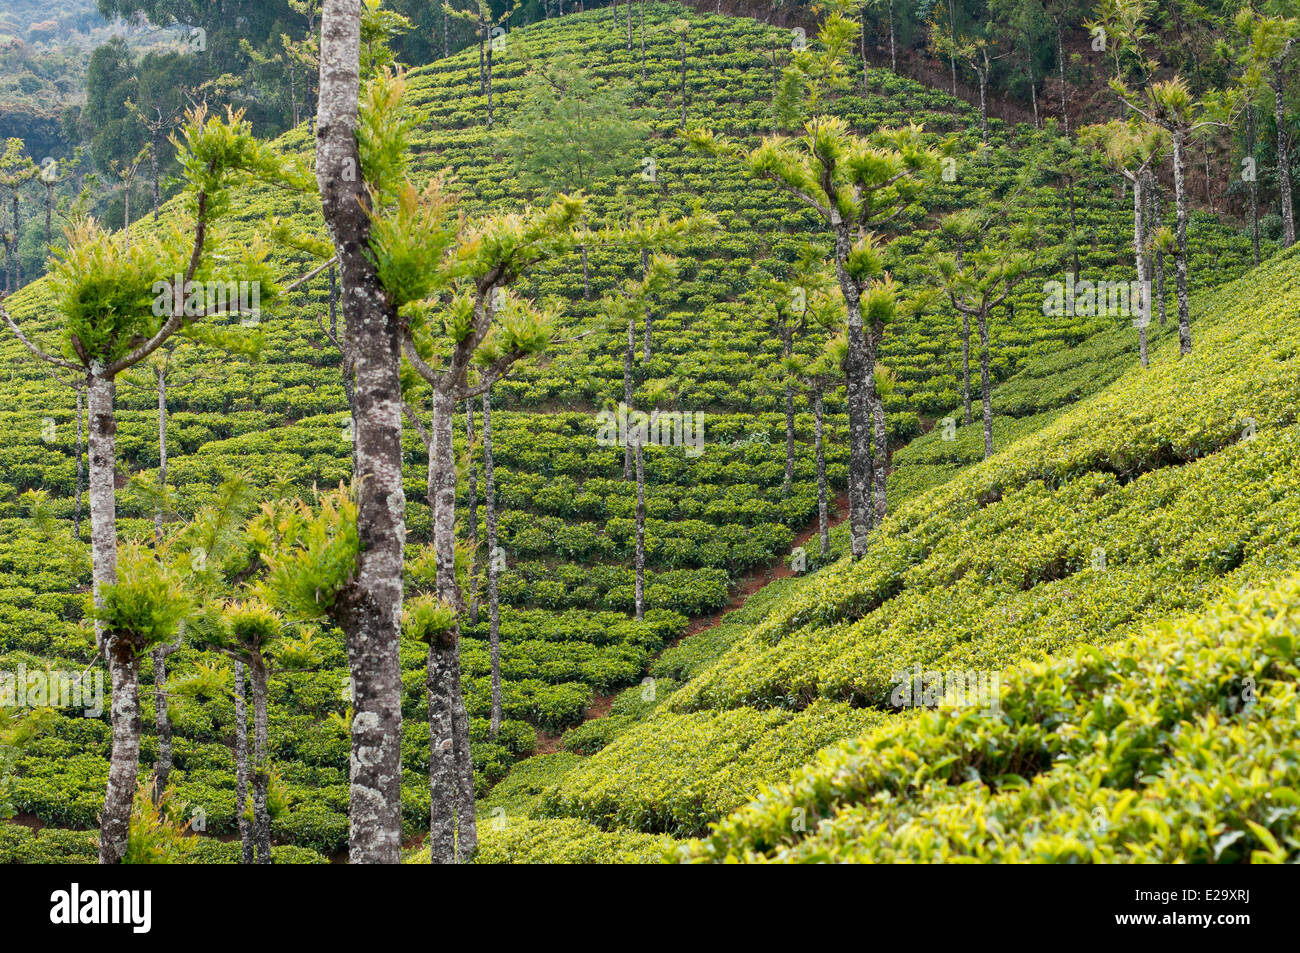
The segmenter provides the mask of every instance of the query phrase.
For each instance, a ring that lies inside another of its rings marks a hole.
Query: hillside
[[[489,837],[484,856],[494,860],[545,860],[580,829],[590,856],[655,859],[669,841],[646,834],[712,835],[683,849],[682,858],[794,861],[1072,860],[1203,861],[1289,856],[1296,848],[1295,805],[1269,799],[1295,785],[1296,520],[1289,499],[1300,465],[1296,411],[1296,256],[1288,252],[1204,301],[1197,328],[1208,346],[1181,362],[1167,341],[1145,374],[1136,368],[1069,408],[1041,415],[1033,431],[900,507],[873,540],[872,559],[773,585],[725,625],[660,657],[655,704],[620,703],[631,715],[589,759],[558,755],[530,770],[527,784],[503,784],[488,802],[529,818]],[[919,664],[925,678],[946,672],[1001,674],[1000,716],[989,719],[986,706],[900,712],[890,701],[900,676]],[[813,757],[781,733],[788,724],[810,748],[835,713],[855,739]],[[900,470],[926,458],[933,441],[899,453]],[[730,817],[725,816],[769,784],[776,788]]]
[[[854,806],[889,783],[870,773],[834,792],[820,780],[861,751],[914,742],[972,751],[980,726],[889,710],[892,673],[914,665],[998,672],[1029,660],[998,732],[1037,722],[1036,686],[1056,678],[1129,678],[1073,651],[1140,636],[1136,658],[1230,586],[1270,585],[1294,566],[1295,525],[1287,489],[1295,475],[1295,254],[1282,253],[1252,272],[1250,240],[1209,215],[1194,215],[1190,231],[1196,350],[1180,362],[1173,329],[1152,328],[1152,368],[1139,371],[1134,330],[1115,317],[1043,314],[1043,282],[1063,276],[1064,265],[1045,265],[990,322],[997,455],[984,462],[978,424],[945,441],[934,423],[960,406],[961,318],[944,306],[891,326],[881,352],[897,383],[885,402],[892,461],[889,519],[873,538],[869,558],[777,580],[707,629],[746,584],[782,562],[818,512],[810,403],[799,395],[794,486],[784,494],[779,341],[753,269],[782,274],[805,242],[826,246],[812,213],[794,210],[776,191],[686,147],[678,133],[679,41],[665,25],[688,18],[687,115],[751,144],[771,129],[772,59],[790,34],[758,23],[647,4],[644,59],[599,9],[511,31],[492,82],[498,127],[519,107],[525,63],[576,57],[599,79],[630,81],[658,174],[647,182],[641,154],[591,189],[592,218],[708,208],[722,227],[682,251],[680,280],[653,307],[654,351],[638,365],[638,386],[671,375],[683,382],[677,408],[706,413],[705,453],[647,447],[647,621],[632,621],[634,486],[622,479],[622,450],[599,444],[596,412],[621,399],[623,333],[606,322],[596,299],[639,271],[637,250],[609,245],[590,248],[592,299],[584,298],[578,255],[547,262],[527,292],[563,302],[568,341],[492,390],[496,485],[507,568],[501,579],[504,726],[492,741],[487,620],[465,625],[462,656],[483,832],[480,861],[639,859],[778,854],[764,830],[796,802],[807,809],[809,837],[779,849],[871,857],[870,818]],[[181,344],[168,355],[168,483],[176,490],[169,525],[211,502],[224,475],[242,471],[265,499],[303,497],[351,478],[350,431],[338,353],[327,337],[329,293],[324,277],[262,313],[260,361]],[[75,510],[77,417],[72,395],[6,335],[0,344],[9,379],[0,378],[0,665],[80,670],[94,663],[84,545],[60,545]],[[314,669],[272,676],[269,736],[277,861],[319,862],[340,856],[348,841],[347,657],[341,632],[324,628]],[[924,282],[939,216],[1013,187],[1034,133],[992,121],[989,149],[979,151],[978,111],[943,93],[874,69],[869,95],[845,94],[832,107],[860,130],[919,122],[934,140],[955,136],[956,180],[935,182],[900,224],[889,263],[900,282]],[[110,718],[61,715],[15,759],[11,797],[21,823],[0,825],[0,860],[90,860],[107,773]],[[474,49],[408,73],[421,173],[445,169],[472,215],[529,201],[486,122]],[[206,818],[196,862],[236,862],[236,812],[229,665],[188,645],[167,664],[192,691],[174,708],[176,798]],[[127,488],[129,478],[158,479],[157,384],[146,370],[118,390],[118,528],[126,538],[151,539],[150,502]],[[1129,279],[1133,220],[1113,176],[1094,164],[1074,186],[1081,272],[1095,279]],[[415,860],[430,814],[425,645],[403,640],[403,837]],[[320,235],[318,198],[249,187],[235,202],[234,237],[251,242],[277,216]],[[403,456],[409,542],[430,541],[424,446],[408,431]],[[1070,197],[1045,167],[1029,200],[1048,248],[1067,242]],[[42,280],[5,300],[10,313],[38,340],[54,341],[49,285]],[[833,495],[845,492],[848,452],[844,398],[828,396],[827,465]],[[680,845],[798,771],[797,784],[724,823],[710,841]],[[150,663],[144,662],[142,765],[156,757]],[[469,509],[469,467],[463,417],[457,422],[458,511]],[[1207,689],[1177,711],[1210,724],[1217,696]],[[1254,669],[1278,701],[1295,690],[1281,669]],[[301,127],[276,142],[286,155],[309,155],[312,137]],[[944,799],[919,792],[909,809],[940,824]],[[26,490],[43,490],[55,531],[34,523]],[[1214,668],[1221,687],[1242,671],[1216,656],[1187,662]],[[835,835],[811,822],[840,808],[846,820]],[[296,275],[305,257],[276,252],[276,269]],[[1231,848],[1268,847],[1251,828]],[[1281,837],[1289,820],[1251,817]],[[1208,642],[1216,621],[1184,625]],[[997,775],[1034,775],[1013,758]],[[839,755],[817,752],[854,737]]]

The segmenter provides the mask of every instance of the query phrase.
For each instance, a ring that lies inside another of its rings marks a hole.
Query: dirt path
[[[772,565],[753,569],[738,579],[733,588],[732,596],[726,607],[716,613],[692,619],[683,633],[654,655],[652,662],[665,650],[675,646],[685,639],[715,627],[728,615],[744,606],[750,597],[774,581],[794,574],[786,564],[786,558],[782,557]],[[625,689],[620,689],[608,694],[597,695],[584,712],[583,723],[605,716],[611,710],[614,700]],[[538,730],[534,755],[554,753],[560,750],[563,733],[553,734]],[[844,493],[835,497],[832,503],[829,525],[832,529],[848,517],[848,494]],[[800,547],[817,538],[819,531],[818,521],[815,517],[794,539],[791,549]]]

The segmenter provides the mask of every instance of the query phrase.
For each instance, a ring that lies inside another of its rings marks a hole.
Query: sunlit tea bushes
[[[710,836],[681,850],[681,859],[801,862],[1123,862],[1168,863],[1293,862],[1300,850],[1296,816],[1300,816],[1300,749],[1296,747],[1297,651],[1300,628],[1300,580],[1291,575],[1261,589],[1225,596],[1197,616],[1163,621],[1137,638],[1101,651],[1090,648],[1051,662],[1024,665],[1008,673],[996,718],[973,711],[924,713],[915,720],[880,728],[821,755],[792,779],[718,825]]]

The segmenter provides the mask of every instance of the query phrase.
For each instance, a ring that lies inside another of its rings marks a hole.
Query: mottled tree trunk
[[[234,661],[235,759],[236,769],[236,812],[241,848],[241,863],[250,865],[256,862],[252,822],[248,815],[248,782],[249,776],[246,693],[245,688],[245,667],[243,661]]]
[[[643,350],[643,361],[648,362],[651,356],[652,344],[652,320],[650,303],[647,299],[644,309]],[[640,251],[643,279],[648,276],[649,252],[644,246]]]
[[[865,12],[861,21],[859,35],[860,56],[863,72],[863,94],[865,98],[869,93],[869,71],[870,69],[867,52],[867,30]]]
[[[886,488],[889,462],[889,452],[886,421],[882,399],[875,381],[874,371],[868,381],[873,423],[874,468],[872,473],[873,491],[873,525],[879,526],[886,516],[887,510]],[[870,337],[873,355],[878,352],[883,327],[876,327]]]
[[[851,555],[856,560],[866,553],[871,524],[870,493],[872,470],[870,429],[871,425],[870,380],[874,375],[874,355],[870,350],[861,310],[859,285],[845,269],[852,242],[849,224],[837,220],[832,223],[836,233],[835,255],[837,275],[845,301],[847,313],[847,352],[845,365],[850,447],[849,476]]]
[[[792,489],[794,462],[795,429],[794,422],[794,395],[792,385],[787,381],[784,386],[783,398],[785,422],[785,457],[782,490],[783,497],[788,497]],[[792,332],[787,321],[782,320],[781,329],[783,357],[788,360],[791,356],[793,347]]]
[[[820,548],[822,556],[828,555],[830,549],[828,510],[828,493],[824,447],[824,410],[823,391],[820,385],[814,389],[814,446],[816,461],[818,492],[818,517]]]
[[[1066,175],[1067,183],[1067,196],[1071,227],[1071,239],[1072,267],[1075,280],[1078,280],[1080,269],[1077,238],[1078,233],[1077,214],[1075,195],[1074,175],[1071,173]]]
[[[254,715],[253,780],[253,830],[256,849],[256,863],[261,864],[271,864],[271,833],[268,803],[269,779],[269,766],[267,762],[267,729],[268,670],[262,657],[254,656],[250,663]]]
[[[79,382],[76,387],[76,474],[74,512],[74,537],[80,539],[82,518],[83,494],[85,483],[85,454],[83,422],[84,417],[83,398],[83,384]]]
[[[964,424],[969,425],[972,421],[972,409],[970,379],[970,314],[963,312],[962,317],[962,371]]]
[[[889,37],[891,64],[891,69],[897,73],[896,49],[894,21],[894,0],[889,0]]]
[[[1252,102],[1247,108],[1247,154],[1252,164],[1251,173],[1248,181],[1252,228],[1253,263],[1257,266],[1261,260],[1259,230],[1258,195],[1258,185],[1256,171],[1253,166],[1255,153],[1256,130],[1255,108]]]
[[[360,546],[355,574],[336,601],[336,620],[346,633],[353,691],[350,809],[350,860],[354,863],[398,863],[401,849],[400,782],[401,676],[398,652],[402,603],[404,527],[404,500],[402,478],[400,358],[397,315],[379,281],[369,251],[369,204],[357,146],[360,30],[360,0],[325,0],[322,15],[316,170],[325,222],[339,259],[343,309],[354,366],[357,523]]]
[[[1278,178],[1283,229],[1283,247],[1289,247],[1296,242],[1296,233],[1291,174],[1289,161],[1290,145],[1290,137],[1286,120],[1285,95],[1286,82],[1283,70],[1279,67],[1275,74],[1273,85],[1275,96],[1275,115],[1277,131]]]
[[[585,243],[580,246],[583,282],[583,294],[584,300],[590,300],[591,296],[590,277],[589,270],[588,251]]]
[[[1061,99],[1063,130],[1064,135],[1068,137],[1070,132],[1067,102],[1067,92],[1065,70],[1065,62],[1063,46],[1063,32],[1061,23],[1059,21],[1055,23],[1056,31],[1059,76],[1061,91]]]
[[[486,52],[486,88],[488,129],[492,129],[494,120],[494,112],[492,78],[493,56],[493,50],[489,42]]]
[[[629,419],[628,430],[631,429],[630,419],[633,403],[633,373],[636,339],[635,318],[629,313],[627,339],[624,355],[624,397],[625,413]],[[624,445],[624,480],[634,480],[634,455],[631,443],[625,440]]]
[[[992,422],[989,357],[988,310],[987,304],[981,304],[977,317],[980,348],[981,396],[984,436],[984,459],[990,457],[993,451]]]
[[[1136,323],[1138,328],[1140,363],[1143,368],[1148,367],[1148,353],[1147,326],[1149,322],[1149,295],[1146,280],[1145,237],[1143,223],[1145,208],[1144,178],[1145,169],[1133,177],[1134,239],[1135,261],[1140,291],[1140,298]]]
[[[152,188],[153,210],[156,222],[159,213],[160,203],[160,171],[158,157],[158,144],[155,136],[149,150],[152,181]]]
[[[454,846],[448,859],[445,833],[441,834],[436,844],[444,851],[442,858],[430,858],[437,864],[468,858],[476,847],[473,799],[473,778],[468,732],[468,719],[462,695],[459,651],[460,631],[457,623],[444,637],[431,642],[429,662],[429,711],[431,743],[438,751],[430,772],[431,811],[453,817]],[[452,423],[456,401],[449,389],[435,387],[433,397],[431,482],[435,493],[430,502],[433,509],[437,595],[459,613],[465,610],[465,601],[454,574],[455,473]],[[433,818],[435,830],[443,822]]]
[[[171,651],[168,645],[158,645],[152,651],[152,657],[154,674],[155,724],[158,746],[158,756],[155,766],[155,798],[160,799],[165,791],[169,782],[170,772],[173,766],[173,734],[169,715],[166,688],[166,660]]]
[[[427,665],[427,694],[430,730],[430,764],[431,822],[429,842],[431,864],[450,864],[456,862],[455,837],[456,822],[455,811],[457,791],[453,726],[450,708],[445,701],[451,691],[452,678],[448,660],[455,664],[454,645],[431,645]],[[449,633],[443,637],[450,641]]]
[[[488,558],[488,595],[491,689],[490,731],[493,739],[497,737],[502,719],[502,704],[500,670],[500,625],[498,585],[499,577],[499,562],[497,558],[497,514],[495,500],[495,485],[491,430],[491,417],[490,394],[486,391],[483,395],[483,445],[485,476],[484,485],[484,499]]]
[[[166,435],[167,429],[166,370],[161,365],[156,369],[157,379],[157,399],[159,454],[159,466],[158,481],[160,493],[159,504],[155,514],[154,536],[156,545],[161,547],[162,537],[163,513],[162,508],[163,493],[166,487],[167,465],[167,448]]]
[[[645,499],[645,477],[641,431],[639,427],[631,438],[635,460],[636,483],[635,540],[635,616],[638,621],[644,620],[645,568],[645,522],[646,518]],[[633,433],[630,426],[629,433]]]
[[[683,33],[680,38],[680,88],[681,110],[681,119],[680,124],[682,129],[686,129],[686,63],[685,36]]]
[[[1165,284],[1164,253],[1158,245],[1154,249],[1152,266],[1154,277],[1154,287],[1159,324],[1163,327],[1167,322]],[[1150,193],[1153,234],[1161,228],[1163,215],[1162,193],[1158,175],[1152,174],[1150,180]]]
[[[474,433],[474,418],[473,397],[466,399],[466,433],[468,496],[468,509],[466,525],[467,536],[473,548],[468,597],[468,613],[471,624],[477,624],[479,616],[478,597],[478,586],[480,559],[480,549],[478,545],[478,526],[477,472],[474,463],[473,455]]]
[[[1176,212],[1176,291],[1178,307],[1178,320],[1180,355],[1187,355],[1191,349],[1189,294],[1188,290],[1187,205],[1183,152],[1183,134],[1175,133],[1172,138]]]
[[[987,68],[977,71],[978,79],[980,107],[980,126],[982,143],[987,147],[988,141],[988,113],[987,100],[988,72]]]
[[[101,820],[99,860],[101,864],[120,864],[127,848],[130,818],[137,782],[142,724],[139,703],[139,663],[134,643],[110,632],[107,637],[108,665],[112,682],[112,748],[106,794]]]
[[[139,662],[134,645],[118,634],[107,630],[102,621],[95,621],[96,643],[107,661],[112,682],[112,751],[104,805],[101,815],[100,864],[119,864],[125,852],[132,806],[137,784],[141,726],[138,691]],[[88,379],[90,465],[89,490],[94,596],[96,606],[103,607],[105,589],[117,583],[116,563],[117,549],[115,526],[115,382],[96,364]]]

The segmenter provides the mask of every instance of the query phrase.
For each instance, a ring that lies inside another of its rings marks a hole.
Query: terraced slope
[[[494,79],[498,122],[506,124],[519,100],[524,59],[577,55],[605,78],[627,80],[655,133],[646,147],[658,164],[655,183],[641,179],[642,155],[593,190],[593,215],[613,214],[629,201],[638,211],[684,211],[699,201],[720,217],[723,232],[686,249],[682,279],[655,307],[653,356],[638,365],[639,381],[674,374],[689,381],[680,406],[708,413],[704,455],[653,447],[647,452],[650,567],[648,625],[632,626],[628,528],[634,492],[619,479],[621,452],[597,444],[595,410],[621,395],[621,333],[604,329],[597,302],[583,300],[577,256],[549,264],[530,290],[564,300],[574,329],[599,329],[498,388],[494,419],[504,546],[510,568],[503,579],[506,724],[497,742],[488,741],[485,627],[467,627],[464,650],[476,772],[484,795],[547,733],[576,727],[596,696],[634,685],[614,710],[625,721],[578,729],[597,736],[671,706],[681,758],[700,748],[706,718],[714,751],[744,751],[748,760],[715,759],[681,781],[685,793],[697,777],[713,793],[666,808],[647,797],[629,807],[632,827],[692,834],[751,796],[759,778],[777,781],[820,746],[869,727],[865,689],[841,690],[834,668],[763,655],[746,625],[736,620],[667,652],[654,666],[655,690],[637,685],[653,655],[684,631],[688,618],[718,611],[739,575],[780,558],[815,512],[810,416],[800,399],[795,488],[782,495],[779,394],[769,372],[781,348],[753,291],[753,264],[778,272],[815,233],[812,220],[765,187],[685,149],[677,133],[678,41],[662,29],[675,16],[689,17],[688,115],[751,141],[768,130],[773,51],[788,46],[789,35],[745,20],[695,15],[668,3],[647,6],[647,69],[597,10],[513,32]],[[180,518],[209,500],[223,473],[242,470],[268,495],[305,495],[349,477],[346,407],[336,353],[318,322],[329,310],[324,280],[262,314],[262,361],[219,356],[192,344],[176,349],[169,372],[169,474]],[[0,665],[82,670],[94,657],[85,615],[85,547],[61,545],[74,505],[76,424],[72,397],[6,337],[0,343],[9,379],[0,379]],[[272,681],[270,744],[277,775],[275,837],[300,860],[336,853],[346,840],[347,738],[338,722],[346,664],[339,633],[325,632],[317,671],[277,674]],[[956,181],[936,183],[897,241],[897,274],[914,279],[924,268],[925,226],[983,189],[1006,189],[1020,170],[1012,131],[994,123],[991,149],[976,157],[973,110],[942,93],[873,70],[871,96],[845,96],[834,107],[861,128],[918,121],[936,135],[957,134],[963,150]],[[523,200],[486,124],[475,59],[469,52],[410,73],[409,96],[422,113],[419,169],[450,169],[470,211],[512,206]],[[227,835],[235,826],[230,730],[233,714],[225,665],[186,648],[171,659],[174,678],[196,679],[208,688],[175,709],[177,797],[206,812],[208,833]],[[107,767],[107,717],[61,718],[16,766],[15,801],[29,823],[88,829],[99,810]],[[959,320],[941,311],[890,330],[884,352],[900,383],[888,403],[891,439],[901,445],[954,405],[959,391]],[[1113,318],[1046,316],[1028,287],[1013,319],[993,317],[994,373],[999,379],[1114,325]],[[1098,170],[1076,189],[1085,273],[1126,278],[1129,236],[1124,203],[1111,200],[1111,180]],[[428,824],[423,647],[405,644],[404,819],[411,839]],[[808,581],[781,583],[746,610],[759,630],[802,632],[777,598],[820,599],[865,608],[881,585],[839,566]],[[157,476],[155,396],[149,379],[119,389],[121,479]],[[1204,285],[1237,274],[1249,260],[1249,243],[1211,218],[1196,217],[1192,229],[1194,281]],[[237,203],[236,235],[263,234],[274,215],[320,229],[311,198],[252,190]],[[407,441],[406,478],[411,540],[428,540],[423,450],[413,433]],[[596,247],[590,257],[597,296],[640,267],[636,250]],[[52,340],[47,288],[38,282],[6,303],[37,338]],[[576,773],[547,809],[609,824],[617,810],[592,807]],[[1034,199],[1049,243],[1064,239],[1067,198],[1045,180]],[[832,400],[828,437],[831,485],[842,488],[847,452],[840,404]],[[149,538],[153,514],[125,488],[119,494],[120,527],[127,536]],[[75,836],[54,832],[18,841],[18,856],[76,855]],[[34,530],[22,493],[47,489],[55,535]],[[733,644],[738,670],[729,678],[704,673],[711,654]],[[909,551],[881,543],[879,569],[907,566]],[[285,151],[307,153],[311,143],[305,128],[281,139]],[[826,610],[849,651],[853,619]],[[1004,406],[1011,416],[1038,410],[1030,393]],[[593,786],[600,775],[603,753],[580,765]],[[560,761],[540,760],[524,776],[541,777]],[[637,830],[626,837],[637,852],[649,844]],[[773,731],[797,744],[765,743]],[[504,799],[532,782],[491,793]],[[286,274],[303,263],[282,258]]]
[[[871,723],[856,739],[815,757],[792,781],[740,811],[681,855],[690,859],[851,860],[1023,859],[1226,860],[1293,858],[1297,849],[1295,679],[1300,463],[1299,257],[1290,251],[1201,302],[1193,354],[1182,360],[1167,337],[1146,372],[1135,367],[1089,398],[1023,422],[1034,431],[901,505],[873,539],[870,556],[856,565],[844,560],[805,578],[783,581],[701,644],[665,652],[655,670],[668,677],[655,703],[583,761],[557,761],[533,797],[502,804],[524,814],[514,828],[492,835],[484,857],[537,856],[576,819],[609,833],[608,856],[636,860],[645,845],[628,834],[700,835],[744,801],[787,779],[787,766],[764,756],[784,725],[835,710]],[[931,712],[895,708],[895,692],[920,665],[922,689],[935,674],[975,672],[1004,681],[998,714],[984,703]],[[730,761],[715,759],[718,729],[740,745]]]

